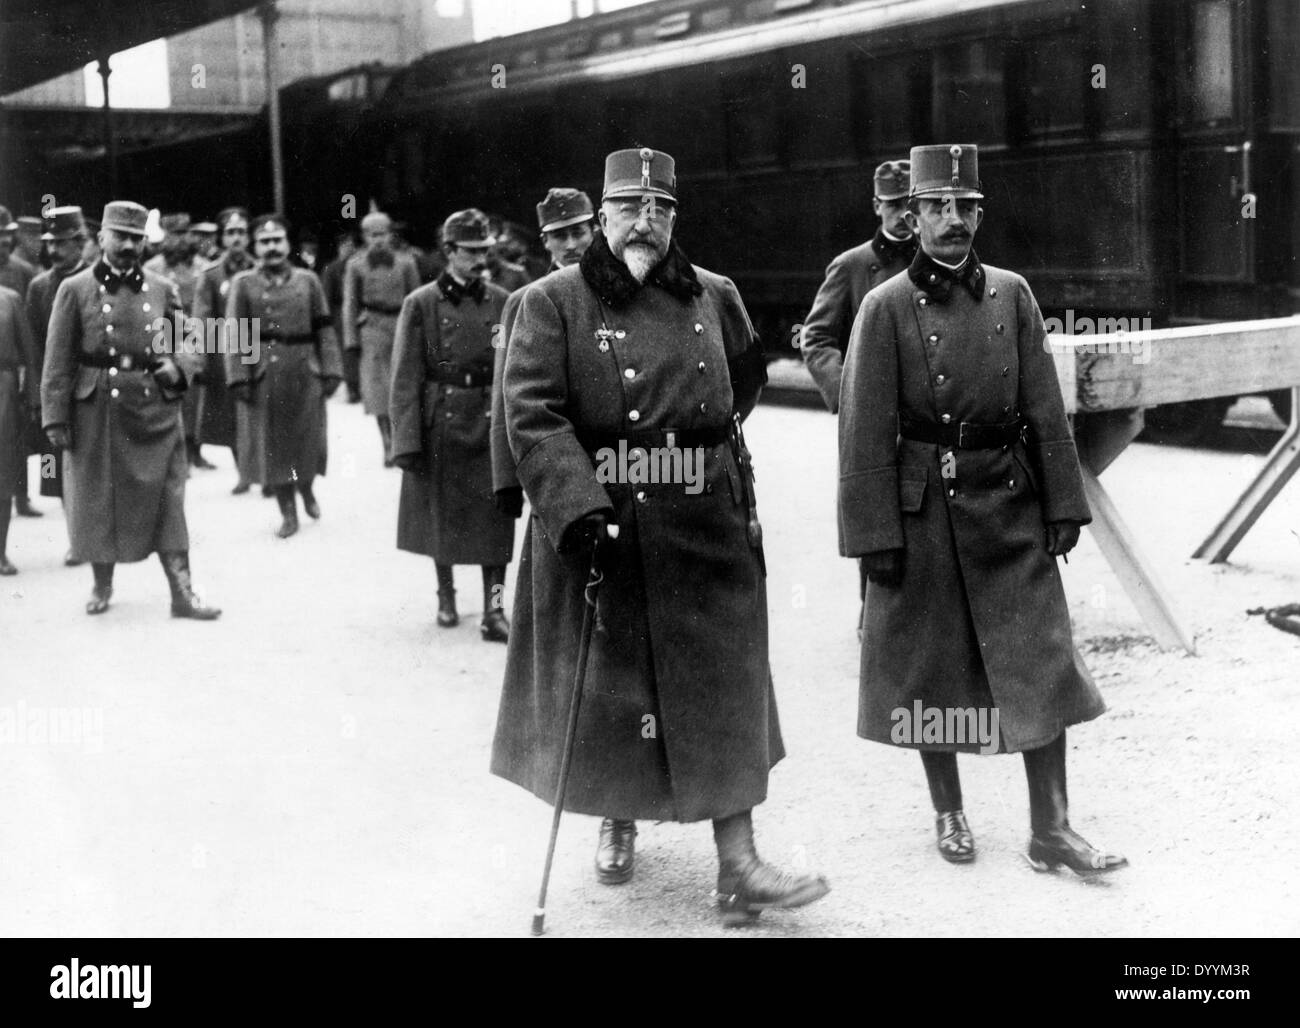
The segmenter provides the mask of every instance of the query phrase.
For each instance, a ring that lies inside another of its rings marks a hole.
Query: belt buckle
[[[131,371],[134,363],[132,356],[128,354],[121,357],[119,363],[121,370],[126,371]]]

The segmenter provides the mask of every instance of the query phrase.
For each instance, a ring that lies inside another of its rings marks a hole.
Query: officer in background
[[[534,513],[519,566],[514,623],[492,757],[492,771],[553,803],[566,731],[565,720],[578,655],[592,542],[602,540],[602,583],[564,808],[602,818],[597,854],[597,880],[612,884],[632,875],[637,820],[712,821],[719,862],[717,892],[725,924],[742,924],[767,907],[799,907],[827,894],[824,878],[784,873],[758,859],[750,810],[766,799],[769,769],[784,755],[769,664],[765,573],[747,452],[739,439],[739,422],[753,410],[766,375],[761,346],[733,282],[691,264],[672,238],[677,216],[675,161],[661,150],[620,150],[606,157],[601,229],[577,265],[556,270],[524,291],[509,340],[504,378],[507,436]],[[647,456],[694,454],[700,462],[695,489],[682,481],[634,482],[631,474],[602,479],[595,463],[600,452]],[[616,540],[605,530],[612,521],[622,529]]]
[[[336,255],[325,267],[321,274],[322,283],[334,322],[337,337],[341,340],[346,338],[342,322],[343,300],[343,278],[347,262],[358,250],[355,232],[351,228],[335,233]],[[345,346],[343,350],[343,361],[344,379],[349,404],[361,402],[360,387],[360,349],[350,349]]]
[[[869,578],[861,662],[858,734],[865,739],[920,749],[935,810],[939,853],[952,863],[974,860],[975,843],[963,810],[956,752],[1022,752],[1028,779],[1032,833],[1027,857],[1039,871],[1062,866],[1087,876],[1124,866],[1125,858],[1093,848],[1068,825],[1064,727],[1097,717],[1105,705],[1073,646],[1068,608],[1056,559],[1073,548],[1090,513],[1040,310],[1023,276],[981,263],[972,246],[984,213],[974,144],[913,147],[908,220],[921,245],[908,270],[868,293],[852,328],[841,388],[839,516],[841,554],[864,559]],[[954,731],[937,740],[913,721],[911,731],[899,731],[916,710],[933,711]],[[989,738],[970,738],[972,726],[984,726]]]
[[[36,269],[15,252],[18,223],[13,218],[8,208],[0,205],[0,285],[11,289],[23,297],[36,273]]]
[[[389,389],[392,376],[394,337],[404,298],[420,286],[419,272],[414,257],[408,252],[395,250],[392,244],[392,225],[389,215],[373,211],[362,219],[361,226],[365,247],[347,262],[344,272],[342,321],[344,349],[359,352],[360,391],[365,413],[376,417],[383,445],[385,467],[393,466],[392,432]]]
[[[11,507],[10,498],[16,495],[19,486],[26,487],[25,472],[27,453],[25,438],[29,410],[38,407],[39,357],[23,307],[23,299],[13,290],[0,285],[0,576],[12,576],[18,571],[8,559],[7,546]]]
[[[583,192],[570,188],[552,188],[536,209],[542,242],[550,256],[551,263],[547,273],[577,264],[593,240],[595,214],[590,198]],[[503,380],[509,333],[518,312],[525,286],[509,295],[504,308],[494,363],[491,435],[493,486],[499,508],[517,519],[522,513],[522,490],[515,472],[515,461],[510,451],[505,426]]]
[[[801,345],[804,361],[831,413],[839,411],[840,385],[844,355],[853,323],[864,296],[882,282],[905,270],[916,252],[917,243],[906,218],[910,179],[907,159],[882,162],[875,170],[873,208],[880,222],[872,239],[838,255],[829,266],[802,328]],[[865,602],[867,580],[864,568],[859,561],[860,599]],[[859,641],[862,633],[862,610],[858,622]]]
[[[38,271],[48,267],[43,241],[43,223],[41,217],[28,215],[17,218],[16,242],[15,253]]]
[[[237,327],[257,323],[260,327],[260,347],[252,354],[230,345],[225,355],[226,380],[237,401],[248,404],[254,446],[252,479],[262,485],[264,495],[275,495],[283,520],[276,534],[285,540],[299,531],[296,494],[301,493],[305,512],[314,520],[322,515],[313,488],[314,478],[325,473],[327,453],[326,401],[342,381],[341,357],[323,288],[315,273],[290,264],[289,222],[280,214],[267,214],[254,219],[252,233],[256,269],[236,273],[230,284],[225,317]]]
[[[114,200],[105,207],[100,238],[103,255],[94,265],[70,276],[58,286],[48,329],[41,393],[42,422],[54,448],[64,451],[64,492],[73,556],[92,563],[95,584],[86,612],[95,616],[109,609],[115,563],[139,561],[157,551],[171,589],[173,617],[214,620],[221,611],[201,604],[191,588],[184,500],[187,473],[185,444],[177,407],[190,379],[201,367],[201,355],[186,354],[181,345],[160,346],[180,305],[173,284],[138,264],[148,213],[141,204]]]
[[[496,508],[493,495],[490,441],[490,411],[495,336],[507,294],[481,277],[490,241],[486,216],[472,208],[449,215],[441,230],[447,265],[436,281],[415,290],[403,301],[393,353],[391,409],[394,460],[403,469],[397,548],[433,558],[438,582],[438,626],[453,627],[460,621],[455,603],[454,564],[476,564],[482,567],[484,611],[479,630],[486,641],[507,642],[510,629],[503,610],[505,571],[513,551],[514,519]]]

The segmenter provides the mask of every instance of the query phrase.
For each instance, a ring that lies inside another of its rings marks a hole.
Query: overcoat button
[[[143,292],[148,292],[149,290],[149,286],[147,282],[141,285],[143,286],[141,287]]]
[[[110,377],[115,377],[118,373],[118,367],[111,367],[108,369]]]
[[[939,334],[931,334],[929,337],[929,342],[933,344],[939,341]]]
[[[102,308],[102,312],[106,314],[111,313],[112,309],[111,304],[105,303]]]
[[[1008,375],[1009,371],[1009,367],[1004,367],[1001,372],[1001,375],[1004,377]]]
[[[628,419],[633,422],[639,421],[640,417],[639,410],[634,409],[628,412]]]
[[[927,297],[923,297],[919,299],[919,304],[922,306],[926,306],[928,302]]]
[[[944,374],[940,374],[936,376],[936,384],[943,384],[946,380]]]
[[[712,483],[706,483],[705,490],[706,494],[712,494],[714,490],[714,487]]]
[[[632,460],[637,461],[644,459],[646,453],[640,448],[638,447],[631,450],[628,455]]]
[[[151,305],[147,302],[142,304],[142,311],[146,313],[151,312]]]
[[[109,357],[116,356],[116,352],[115,348],[111,347],[108,350]]]
[[[636,497],[637,501],[641,503],[645,503],[647,499],[647,495],[644,490],[636,492]]]
[[[119,395],[119,391],[116,387],[110,390],[110,397],[117,398]]]
[[[1015,486],[1015,482],[1013,478],[1011,481],[1010,479],[1008,484],[1010,489],[1014,490]]]
[[[997,293],[996,287],[989,287],[989,295],[992,297],[996,297]]]
[[[948,491],[948,496],[950,497],[954,497],[955,495],[955,489],[951,488]]]
[[[624,377],[630,380],[634,378],[636,374],[635,369],[630,367],[624,370]]]
[[[114,326],[111,324],[109,324],[104,327],[106,332],[110,333],[114,331]]]
[[[707,413],[707,403],[702,402],[699,408],[701,413]]]
[[[999,333],[1003,333],[1005,329],[1004,324],[1000,323],[996,325],[996,331]]]
[[[701,373],[705,372],[706,368],[705,362],[701,361],[698,365],[698,371]]]
[[[947,424],[951,422],[951,414],[946,413],[941,416],[941,423]]]
[[[870,268],[871,272],[875,273],[880,270],[880,266],[877,264],[872,264]]]
[[[622,339],[626,337],[626,331],[621,329],[614,331],[614,337],[617,339]]]
[[[701,334],[703,331],[703,325],[697,321],[694,326],[694,330],[697,334]]]

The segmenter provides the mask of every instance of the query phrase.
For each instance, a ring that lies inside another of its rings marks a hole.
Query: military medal
[[[613,338],[615,333],[610,329],[605,327],[596,330],[595,334],[598,340],[598,350],[603,353],[610,351],[610,339]]]

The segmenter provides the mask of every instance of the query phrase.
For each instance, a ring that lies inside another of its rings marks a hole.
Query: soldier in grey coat
[[[1072,644],[1068,610],[1056,559],[1072,549],[1090,515],[1041,314],[1023,277],[979,262],[971,244],[983,215],[975,146],[964,144],[912,148],[909,219],[922,244],[906,275],[897,276],[868,294],[853,325],[841,391],[839,516],[841,553],[863,559],[869,576],[861,664],[858,734],[867,739],[920,749],[935,808],[939,852],[950,862],[968,862],[976,856],[973,837],[963,812],[956,752],[1023,752],[1029,784],[1032,836],[1027,857],[1040,870],[1064,866],[1084,875],[1113,870],[1126,861],[1089,845],[1068,826],[1065,786],[1065,727],[1097,717],[1105,705]]]

